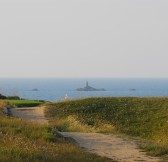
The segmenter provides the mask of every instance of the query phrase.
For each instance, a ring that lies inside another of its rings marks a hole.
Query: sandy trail
[[[80,133],[64,132],[60,132],[63,136],[72,138],[78,143],[80,147],[84,148],[90,152],[94,153],[98,155],[103,156],[110,158],[119,162],[144,162],[161,162],[161,160],[159,158],[147,156],[146,153],[139,149],[137,145],[134,141],[127,138],[120,137],[116,135],[113,134],[107,135],[99,133]]]
[[[19,118],[33,122],[39,123],[42,124],[48,124],[48,120],[46,119],[44,115],[44,111],[45,107],[43,106],[39,107],[33,107],[29,108],[31,107],[19,108],[14,108],[10,109],[11,112],[14,117],[19,117]]]
[[[100,156],[104,156],[110,158],[119,162],[162,162],[159,158],[147,156],[146,153],[139,149],[135,141],[129,139],[125,137],[121,137],[113,134],[107,135],[99,133],[87,133],[67,132],[60,132],[63,136],[72,138],[78,143],[80,147],[84,148],[88,151],[92,153],[94,153]],[[12,108],[11,110],[11,114],[12,112],[13,116],[18,117],[22,119],[38,123],[44,124],[48,124],[48,122],[44,115],[44,111],[45,107],[34,107],[32,108]]]

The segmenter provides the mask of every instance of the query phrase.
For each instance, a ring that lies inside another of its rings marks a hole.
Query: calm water
[[[17,95],[23,98],[30,99],[37,99],[51,101],[56,101],[64,98],[66,93],[71,99],[90,97],[97,96],[95,97],[110,96],[135,96],[139,97],[152,96],[168,96],[168,79],[86,79],[89,81],[89,85],[96,88],[104,88],[107,90],[105,91],[99,92],[101,91],[89,92],[82,92],[76,91],[76,88],[84,87],[85,85],[86,80],[84,79],[0,79],[0,93],[4,94],[5,95]],[[33,89],[38,89],[38,91],[33,91]],[[135,89],[134,91],[130,89]]]

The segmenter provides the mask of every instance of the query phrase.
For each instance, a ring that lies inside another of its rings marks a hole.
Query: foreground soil
[[[138,161],[149,162],[158,162],[162,161],[159,158],[147,156],[146,153],[139,149],[135,141],[129,139],[124,137],[119,136],[112,134],[107,135],[98,133],[87,133],[67,132],[59,132],[64,136],[73,138],[79,145],[81,147],[92,153],[94,153],[100,156],[108,157],[108,158],[121,162],[134,162]],[[45,107],[34,107],[32,108],[15,108],[11,109],[11,114],[12,112],[13,116],[21,118],[21,119],[39,123],[44,124],[48,124],[48,122],[44,115],[44,111]]]

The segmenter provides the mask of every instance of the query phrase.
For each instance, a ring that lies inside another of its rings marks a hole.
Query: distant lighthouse
[[[99,89],[94,88],[90,86],[89,85],[87,80],[86,82],[86,86],[83,88],[77,88],[77,91],[107,91],[103,88]]]

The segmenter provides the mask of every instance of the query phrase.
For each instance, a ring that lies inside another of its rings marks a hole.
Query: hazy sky
[[[168,77],[168,0],[0,0],[0,77]]]

